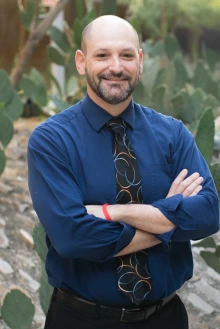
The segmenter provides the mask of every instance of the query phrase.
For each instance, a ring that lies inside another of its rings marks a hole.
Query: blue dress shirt
[[[113,135],[104,124],[113,117],[97,105],[87,95],[82,101],[62,112],[48,119],[34,130],[29,139],[28,151],[29,187],[34,207],[45,230],[47,237],[48,253],[46,261],[46,269],[50,285],[80,294],[84,298],[104,304],[127,306],[131,304],[130,300],[117,289],[116,258],[113,257],[130,243],[135,233],[135,229],[127,224],[108,221],[88,214],[84,205],[101,205],[105,203],[116,204],[116,185],[112,151]],[[152,289],[145,300],[156,300],[169,295],[175,290],[181,287],[184,282],[192,277],[193,269],[193,262],[190,243],[190,239],[199,239],[217,232],[219,228],[218,198],[214,184],[207,165],[195,144],[193,136],[181,122],[171,117],[165,116],[131,101],[128,107],[120,116],[129,123],[127,134],[137,158],[142,184],[144,203],[152,205],[160,209],[163,214],[177,226],[172,231],[157,236],[163,243],[148,249],[149,269],[152,279]],[[204,177],[203,188],[197,196],[185,198],[178,195],[165,199],[172,182],[184,167],[189,170],[189,175],[197,171]]]

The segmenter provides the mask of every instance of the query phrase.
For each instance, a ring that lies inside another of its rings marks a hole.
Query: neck
[[[92,89],[91,88],[87,88],[87,91],[90,98],[99,106],[107,112],[113,116],[118,116],[127,108],[131,101],[132,97],[133,96],[129,96],[129,98],[123,102],[122,102],[118,104],[114,105],[109,104],[96,95]]]

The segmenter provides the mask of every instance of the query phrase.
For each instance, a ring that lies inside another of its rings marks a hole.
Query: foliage
[[[220,0],[209,0],[211,1],[203,0],[183,0],[179,1],[175,0],[139,0],[134,2],[129,2],[132,15],[138,19],[143,27],[153,39],[163,38],[169,32],[174,31],[175,28],[180,27],[185,27],[194,30],[198,30],[203,26],[211,28],[218,28],[220,25],[219,21],[220,11]],[[164,27],[166,33],[164,34]]]
[[[220,245],[217,245],[213,237],[209,237],[197,243],[193,244],[193,247],[197,247],[201,248],[201,246],[203,250],[200,251],[200,254],[208,266],[215,270],[216,272],[220,274]],[[211,247],[212,251],[210,251],[210,249]],[[205,250],[208,249],[209,249],[209,250]]]
[[[12,87],[9,79],[7,74],[4,70],[0,70],[0,82],[1,80],[0,89],[0,176],[3,171],[5,167],[6,161],[5,153],[5,149],[10,142],[13,136],[13,121],[17,119],[21,115],[23,111],[23,107],[22,103],[18,94]]]
[[[12,329],[29,329],[35,313],[35,308],[31,299],[31,298],[26,291],[22,291],[19,287],[11,287],[5,295],[3,299],[1,310],[1,316],[7,325]]]
[[[39,222],[34,228],[32,233],[34,241],[35,248],[41,260],[41,275],[40,280],[39,297],[41,306],[46,316],[47,313],[51,295],[52,295],[52,287],[48,284],[47,279],[47,275],[45,269],[45,263],[47,251],[47,248],[45,238],[45,233],[43,228],[41,224]]]
[[[211,172],[214,179],[218,194],[220,195],[220,164],[218,163],[212,163],[212,157],[214,145],[214,135],[215,131],[214,118],[213,112],[211,108],[208,108],[204,113],[200,120],[196,134],[195,139],[195,141],[199,149],[206,161],[209,166]]]
[[[213,151],[214,143],[214,133],[215,129],[214,122],[214,116],[212,110],[213,109],[208,109],[203,115],[201,119],[200,120],[195,140],[198,147],[203,155],[205,159],[208,164],[211,164]]]
[[[198,147],[209,165],[212,176],[213,176],[218,193],[220,196],[220,164],[216,163],[217,164],[212,164],[212,156],[214,144],[214,116],[212,110],[208,109],[203,115],[200,121],[196,135],[195,139]],[[199,251],[201,256],[207,264],[209,266],[213,269],[220,274],[220,245],[217,245],[213,237],[208,237],[197,243],[192,245],[195,247],[202,247],[204,250]],[[208,250],[207,249],[211,248],[214,250],[212,251]]]
[[[196,66],[185,62],[177,41],[174,36],[168,35],[165,40],[154,43],[147,41],[143,44],[143,51],[148,54],[144,59],[144,72],[140,83],[134,93],[134,100],[146,106],[152,107],[159,112],[176,117],[181,120],[190,127],[195,127],[206,108],[211,107],[216,115],[220,106],[220,88],[219,79],[215,73],[217,69],[218,58],[213,56],[209,59],[209,64],[202,58]],[[207,49],[204,48],[207,54]]]
[[[1,317],[8,326],[12,329],[29,329],[31,325],[34,316],[35,310],[32,300],[27,291],[15,286],[11,286],[3,298],[1,309]],[[39,297],[41,306],[46,316],[48,310],[51,294],[52,296],[52,287],[48,284],[47,279],[47,275],[45,271],[45,262],[47,247],[46,249],[45,237],[45,233],[41,225],[37,224],[33,230],[33,234],[34,244],[39,256],[41,259],[41,266],[42,268],[41,273],[39,293]]]

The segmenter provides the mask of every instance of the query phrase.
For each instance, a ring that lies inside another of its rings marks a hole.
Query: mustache
[[[101,79],[108,79],[110,80],[115,78],[118,79],[127,80],[131,80],[131,79],[130,75],[129,75],[122,73],[118,73],[116,74],[101,74],[98,76],[100,80]]]

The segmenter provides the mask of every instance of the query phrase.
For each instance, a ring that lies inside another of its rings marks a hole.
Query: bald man
[[[199,239],[217,232],[219,228],[218,209],[218,198],[213,181],[206,163],[196,146],[192,135],[181,122],[133,102],[132,94],[138,83],[143,70],[143,54],[140,48],[137,33],[129,23],[115,16],[102,16],[90,23],[82,33],[82,49],[76,51],[76,66],[79,74],[87,78],[87,94],[83,100],[49,119],[36,128],[29,139],[28,151],[29,185],[34,207],[45,230],[48,249],[46,268],[49,282],[54,288],[44,329],[126,329],[188,329],[188,319],[185,307],[176,292],[193,275],[193,264],[190,239]]]

